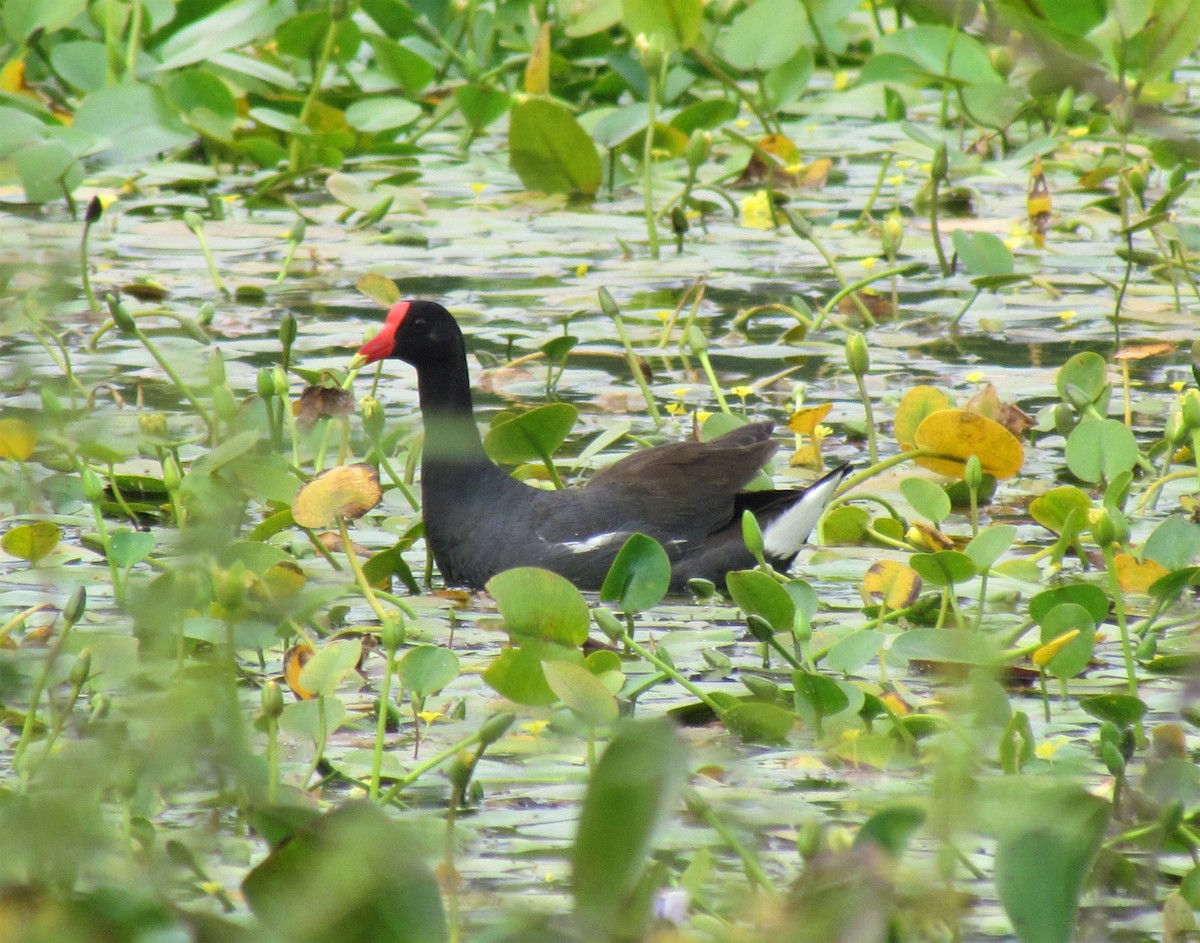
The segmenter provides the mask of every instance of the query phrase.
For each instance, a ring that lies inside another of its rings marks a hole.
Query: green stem
[[[865,386],[865,378],[861,376],[854,376],[864,408],[865,420],[868,442],[869,460],[874,466],[878,461],[877,436],[871,400]]]
[[[372,800],[378,799],[382,772],[383,749],[387,733],[387,723],[390,694],[391,681],[396,669],[396,649],[388,647],[385,652],[385,672],[381,685],[379,697],[379,705],[368,797]]]
[[[651,256],[655,261],[660,257],[659,242],[653,200],[653,145],[658,99],[660,75],[657,70],[648,70],[648,122],[644,137],[642,161],[644,213]]]
[[[939,180],[935,175],[931,180],[930,210],[929,217],[932,238],[940,270],[943,277],[948,277],[953,273],[943,247],[939,227]]]
[[[625,352],[634,379],[643,395],[646,402],[648,411],[654,423],[656,428],[661,427],[662,421],[653,396],[642,372],[636,355],[624,326],[623,319],[615,308],[609,312]]]
[[[1113,547],[1109,545],[1101,548],[1105,562],[1110,591],[1121,640],[1123,656],[1126,671],[1128,694],[1136,699],[1138,692],[1135,663],[1128,625],[1124,595],[1117,575]],[[1138,725],[1140,738],[1141,721]]]
[[[673,680],[703,703],[719,717],[724,713],[723,709],[705,692],[681,674],[672,666],[658,658],[633,640],[629,632],[625,630],[620,639],[626,648],[654,666],[659,671]]]
[[[775,886],[750,849],[746,847],[716,814],[711,807],[695,790],[688,788],[685,792],[685,801],[690,812],[714,830],[740,859],[747,877],[750,882],[773,894],[777,893]]]

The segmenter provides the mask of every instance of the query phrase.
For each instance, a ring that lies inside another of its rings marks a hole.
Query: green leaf
[[[976,566],[970,557],[961,552],[945,550],[934,553],[925,553],[913,554],[909,560],[909,564],[926,582],[939,586],[950,586],[967,581],[977,575]]]
[[[510,164],[526,189],[550,194],[576,192],[591,196],[597,191],[603,178],[600,158],[591,139],[568,110],[557,102],[541,99],[529,99],[514,105],[510,116],[509,133]]]
[[[619,716],[619,708],[615,697],[589,669],[581,665],[566,661],[543,661],[542,666],[547,684],[562,703],[591,726],[607,726],[616,722]]]
[[[120,161],[135,161],[191,142],[196,135],[184,125],[169,104],[161,89],[145,84],[124,83],[103,88],[86,96],[77,109],[73,126],[76,130],[90,132],[107,145],[105,153]]]
[[[1059,370],[1056,379],[1056,386],[1059,397],[1065,402],[1071,403],[1066,387],[1072,386],[1082,391],[1089,402],[1098,405],[1103,396],[1107,401],[1107,394],[1110,388],[1107,378],[1108,367],[1105,359],[1093,351],[1085,351],[1071,357]]]
[[[644,534],[636,533],[628,538],[614,560],[602,585],[599,596],[601,602],[614,604],[627,615],[644,611],[659,604],[669,589],[671,577],[671,563],[665,551],[658,542]]]
[[[255,915],[274,937],[300,943],[443,943],[449,939],[438,880],[422,859],[432,845],[417,825],[400,822],[369,801],[344,804],[282,841],[247,877],[241,886]]]
[[[566,19],[565,34],[570,37],[579,37],[591,35],[606,30],[620,22],[622,14],[622,0],[573,0],[566,8]]]
[[[926,820],[926,811],[915,805],[896,805],[873,814],[861,827],[854,840],[854,846],[859,847],[868,842],[879,846],[891,857],[897,860],[901,858],[912,836]]]
[[[1102,721],[1108,721],[1121,728],[1131,727],[1143,717],[1148,709],[1146,703],[1132,695],[1108,694],[1080,698],[1079,705],[1085,713]]]
[[[342,681],[354,671],[362,655],[362,643],[357,639],[340,639],[330,642],[307,662],[301,672],[300,681],[303,688],[316,694],[332,696]]]
[[[534,460],[545,460],[557,450],[573,429],[578,416],[577,408],[567,403],[550,403],[502,420],[488,430],[484,438],[485,449],[493,461],[502,464],[518,464]]]
[[[837,682],[822,675],[797,670],[792,673],[794,692],[794,698],[798,711],[811,714],[818,718],[823,718],[832,716],[846,709],[850,702],[846,693]]]
[[[586,940],[639,939],[648,914],[627,914],[630,899],[641,878],[657,830],[674,807],[688,775],[688,754],[669,721],[658,719],[625,725],[615,736],[597,766],[586,794],[572,851],[573,884],[576,915]]]
[[[3,9],[3,19],[4,31],[9,41],[21,43],[40,28],[47,34],[58,32],[68,25],[87,9],[86,0],[6,0]]]
[[[145,559],[155,547],[156,539],[155,534],[151,532],[135,531],[122,531],[112,535],[109,542],[109,557],[119,568],[128,569]]]
[[[1137,463],[1139,453],[1134,433],[1120,421],[1115,419],[1082,421],[1071,433],[1065,446],[1065,457],[1068,468],[1080,480],[1088,482],[1111,481],[1115,476],[1131,470]]]
[[[34,564],[51,552],[58,544],[61,538],[61,529],[57,524],[47,521],[37,521],[29,524],[18,525],[9,530],[0,540],[0,545],[6,553]]]
[[[1017,533],[1017,528],[1012,525],[994,525],[980,531],[962,551],[972,560],[980,575],[991,568],[997,559],[1005,553],[1011,545]]]
[[[75,153],[63,144],[53,140],[46,140],[21,148],[11,156],[28,201],[32,203],[43,203],[63,198],[66,194],[73,193],[84,181],[83,167]]]
[[[657,38],[665,50],[670,51],[689,48],[698,40],[703,16],[703,0],[623,0],[624,19],[623,24],[630,34],[635,37],[640,34]]]
[[[502,696],[516,703],[532,706],[546,706],[554,703],[558,697],[547,681],[543,664],[550,661],[569,661],[582,662],[583,654],[576,649],[540,642],[534,639],[523,639],[519,648],[505,648],[482,673],[482,679]]]
[[[904,661],[921,660],[953,662],[985,666],[993,664],[997,653],[995,643],[979,633],[962,630],[921,628],[910,630],[897,636],[889,652],[890,656]]]
[[[460,672],[459,656],[445,647],[427,644],[418,646],[404,655],[398,667],[398,674],[405,688],[414,698],[421,699],[438,692],[457,678]]]
[[[1159,563],[1170,572],[1188,567],[1200,552],[1200,525],[1193,523],[1181,515],[1173,515],[1159,524],[1147,539],[1142,549],[1142,557]]]
[[[509,109],[511,98],[507,92],[480,85],[461,85],[454,90],[454,98],[463,116],[475,133],[479,133],[498,119]]]
[[[900,484],[901,492],[916,512],[936,525],[951,514],[951,502],[944,489],[928,479],[912,477],[902,480]]]
[[[739,70],[763,72],[780,66],[792,59],[803,46],[813,40],[804,6],[799,0],[757,0],[737,15],[729,25],[719,33],[718,50],[728,63]]]
[[[995,881],[1000,900],[1022,943],[1071,943],[1083,887],[1102,842],[1109,815],[1109,805],[1081,788],[1058,789],[1056,796],[1041,795],[1030,797],[1023,823],[999,839],[995,858]]]
[[[1040,636],[1043,643],[1048,643],[1064,634],[1076,629],[1081,633],[1055,654],[1045,666],[1045,670],[1053,676],[1064,679],[1076,677],[1086,668],[1092,657],[1095,640],[1095,623],[1087,609],[1080,605],[1070,602],[1058,604],[1042,618]]]
[[[1012,253],[1001,239],[992,233],[984,231],[970,233],[960,229],[953,232],[952,239],[957,254],[970,275],[977,276],[1007,276],[1013,273],[1014,263]]]
[[[172,35],[156,52],[160,61],[159,70],[166,71],[209,60],[216,54],[241,47],[261,37],[270,35],[284,18],[290,5],[274,3],[270,0],[231,0],[207,16],[192,22]]]
[[[1109,609],[1109,598],[1099,586],[1083,583],[1058,587],[1039,593],[1029,601],[1029,617],[1040,624],[1052,609],[1064,603],[1073,603],[1083,607],[1088,613],[1093,622],[1100,624],[1106,619]]]
[[[759,615],[777,632],[792,632],[795,615],[795,603],[787,591],[772,577],[759,570],[731,571],[727,576],[727,588],[733,600],[745,615]]]
[[[487,582],[486,589],[496,601],[507,630],[511,635],[538,639],[576,648],[587,639],[590,621],[587,604],[580,592],[564,577],[541,568],[523,567],[508,570],[497,575]]]
[[[345,111],[346,122],[352,127],[361,132],[374,133],[402,127],[416,121],[422,114],[421,108],[412,102],[392,97],[364,99],[353,103]]]
[[[771,744],[783,743],[797,722],[797,715],[790,710],[776,704],[752,701],[737,704],[724,711],[721,715],[721,720],[728,730],[747,742]]]

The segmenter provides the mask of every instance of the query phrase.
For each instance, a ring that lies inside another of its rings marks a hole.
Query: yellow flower
[[[439,711],[420,711],[417,716],[425,722],[426,726],[428,726],[434,721],[444,716],[443,712]]]
[[[711,411],[698,410],[695,415],[697,421],[702,424],[713,415]]]
[[[905,177],[902,175],[894,175],[886,178],[886,183],[891,186],[899,186],[905,182]]]
[[[740,201],[741,225],[747,228],[764,229],[771,229],[776,228],[767,191],[763,189],[750,194]]]
[[[671,415],[676,416],[685,414],[687,410],[685,406],[679,403],[672,402],[666,404],[665,407],[666,411]]]
[[[976,370],[971,372],[966,375],[967,382],[975,384],[980,383],[984,378],[984,372]]]
[[[842,70],[838,70],[834,76],[834,87],[836,91],[841,91],[847,88],[849,81],[848,74]]]
[[[860,260],[860,264],[865,271],[871,271],[876,265],[878,261],[877,257],[866,257]]]
[[[785,172],[792,176],[799,176],[804,168],[804,164],[801,162],[796,162],[785,166]]]
[[[1184,380],[1176,380],[1170,384],[1170,388],[1177,393],[1181,393],[1188,385]]]
[[[534,720],[521,725],[521,729],[526,731],[535,737],[539,737],[544,730],[549,724],[549,720]]]
[[[1078,316],[1078,312],[1072,308],[1059,313],[1059,318],[1066,324],[1070,324]]]
[[[1085,136],[1089,133],[1089,128],[1085,126],[1080,126],[1076,127],[1073,127],[1067,130],[1067,135],[1071,137],[1077,138]]]
[[[754,392],[751,386],[740,386],[734,387],[730,390],[731,394],[735,395],[742,399],[744,399]]]
[[[736,119],[735,122],[735,127],[740,130],[744,130],[750,126],[750,121],[747,119]]]
[[[472,182],[469,186],[474,193],[478,196],[480,194],[487,188],[487,184],[482,182]]]
[[[1037,745],[1035,749],[1035,753],[1039,758],[1052,761],[1054,756],[1061,747],[1069,742],[1069,738],[1059,735]]]
[[[589,265],[586,263],[580,263],[575,270],[576,277],[582,278],[589,270]]]
[[[902,170],[906,170],[914,166],[914,161],[910,159],[902,159],[894,162],[896,167]]]

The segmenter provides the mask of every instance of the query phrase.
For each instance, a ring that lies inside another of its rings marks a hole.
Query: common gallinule
[[[750,423],[707,442],[681,441],[638,451],[597,472],[583,487],[547,491],[513,479],[487,457],[474,419],[464,338],[457,322],[441,304],[418,299],[394,304],[380,333],[358,350],[357,365],[395,357],[416,367],[421,411],[425,428],[421,483],[426,541],[447,584],[478,588],[498,572],[518,566],[538,566],[557,572],[584,589],[599,589],[617,552],[633,532],[643,532],[661,543],[672,561],[672,588],[679,591],[689,579],[700,577],[722,584],[728,571],[755,565],[744,545],[740,523],[743,510],[752,509],[762,526],[768,562],[784,571],[803,545],[849,468],[837,468],[806,489],[742,491],[779,447],[770,437],[771,422]]]

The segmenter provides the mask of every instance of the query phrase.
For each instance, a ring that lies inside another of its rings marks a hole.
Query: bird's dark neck
[[[418,371],[419,400],[425,429],[422,464],[427,478],[430,471],[445,473],[460,469],[474,469],[484,465],[496,468],[486,456],[474,417],[466,362],[464,354],[461,362],[451,361],[428,364]]]

